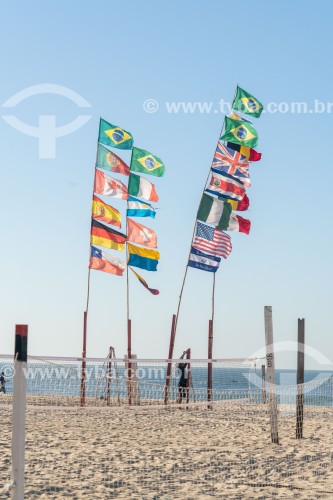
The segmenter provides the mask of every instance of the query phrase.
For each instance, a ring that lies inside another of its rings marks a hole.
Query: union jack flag
[[[219,172],[223,173],[240,182],[245,186],[248,187],[251,185],[248,171],[249,165],[245,157],[238,152],[231,149],[225,146],[219,141],[217,147],[214,157],[213,161],[212,168]]]
[[[214,168],[221,166],[229,166],[231,170],[229,173],[232,175],[236,168],[239,167],[245,169],[249,169],[249,163],[246,159],[246,157],[238,152],[224,145],[219,141],[217,145],[216,151],[214,156],[213,165]]]

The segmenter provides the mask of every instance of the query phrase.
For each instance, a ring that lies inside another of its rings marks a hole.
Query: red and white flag
[[[117,198],[124,199],[128,200],[128,191],[126,185],[121,182],[122,181],[117,180],[106,174],[97,169],[95,171],[94,192],[101,195],[110,196]]]
[[[212,227],[197,221],[196,236],[193,242],[192,246],[196,249],[214,256],[222,257],[226,259],[232,251],[231,237],[219,229],[215,229]]]
[[[157,248],[157,240],[156,233],[151,229],[141,224],[136,222],[129,218],[127,218],[127,239],[131,242],[140,244],[147,247],[153,248]]]

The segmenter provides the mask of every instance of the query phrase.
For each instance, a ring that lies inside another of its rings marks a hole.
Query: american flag
[[[226,259],[231,252],[232,248],[231,239],[229,235],[218,229],[214,229],[214,228],[200,222],[197,222],[196,235],[192,246],[197,249],[207,253],[211,255],[218,256],[222,257]]]

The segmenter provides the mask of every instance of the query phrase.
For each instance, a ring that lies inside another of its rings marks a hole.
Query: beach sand
[[[332,408],[310,408],[305,411],[304,440],[295,440],[295,416],[292,407],[281,407],[279,418],[280,445],[270,444],[269,421],[266,405],[253,405],[242,402],[218,403],[210,410],[203,406],[180,409],[169,409],[154,406],[76,407],[28,405],[26,424],[26,499],[106,499],[110,498],[170,500],[175,499],[267,499],[272,498],[333,499],[333,441],[331,424],[333,415]],[[0,499],[10,498],[10,493],[1,488],[10,480],[11,405],[1,405],[1,427],[0,442],[1,450]]]

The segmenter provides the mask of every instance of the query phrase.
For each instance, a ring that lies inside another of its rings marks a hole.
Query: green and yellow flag
[[[142,149],[137,148],[133,146],[132,155],[130,169],[131,171],[140,172],[147,174],[153,175],[158,177],[162,177],[165,172],[165,167],[161,159]]]
[[[221,136],[221,140],[229,141],[235,144],[238,144],[242,146],[246,146],[251,148],[256,146],[258,142],[258,136],[257,132],[254,128],[250,123],[238,120],[234,120],[226,116],[225,121],[225,133]]]
[[[102,119],[100,119],[99,135],[98,142],[105,145],[120,149],[132,149],[133,145],[133,138],[131,134],[123,129],[114,125],[113,125]]]
[[[262,103],[253,96],[238,86],[237,87],[236,95],[232,105],[232,108],[236,110],[253,116],[258,118],[261,114],[263,107]]]

